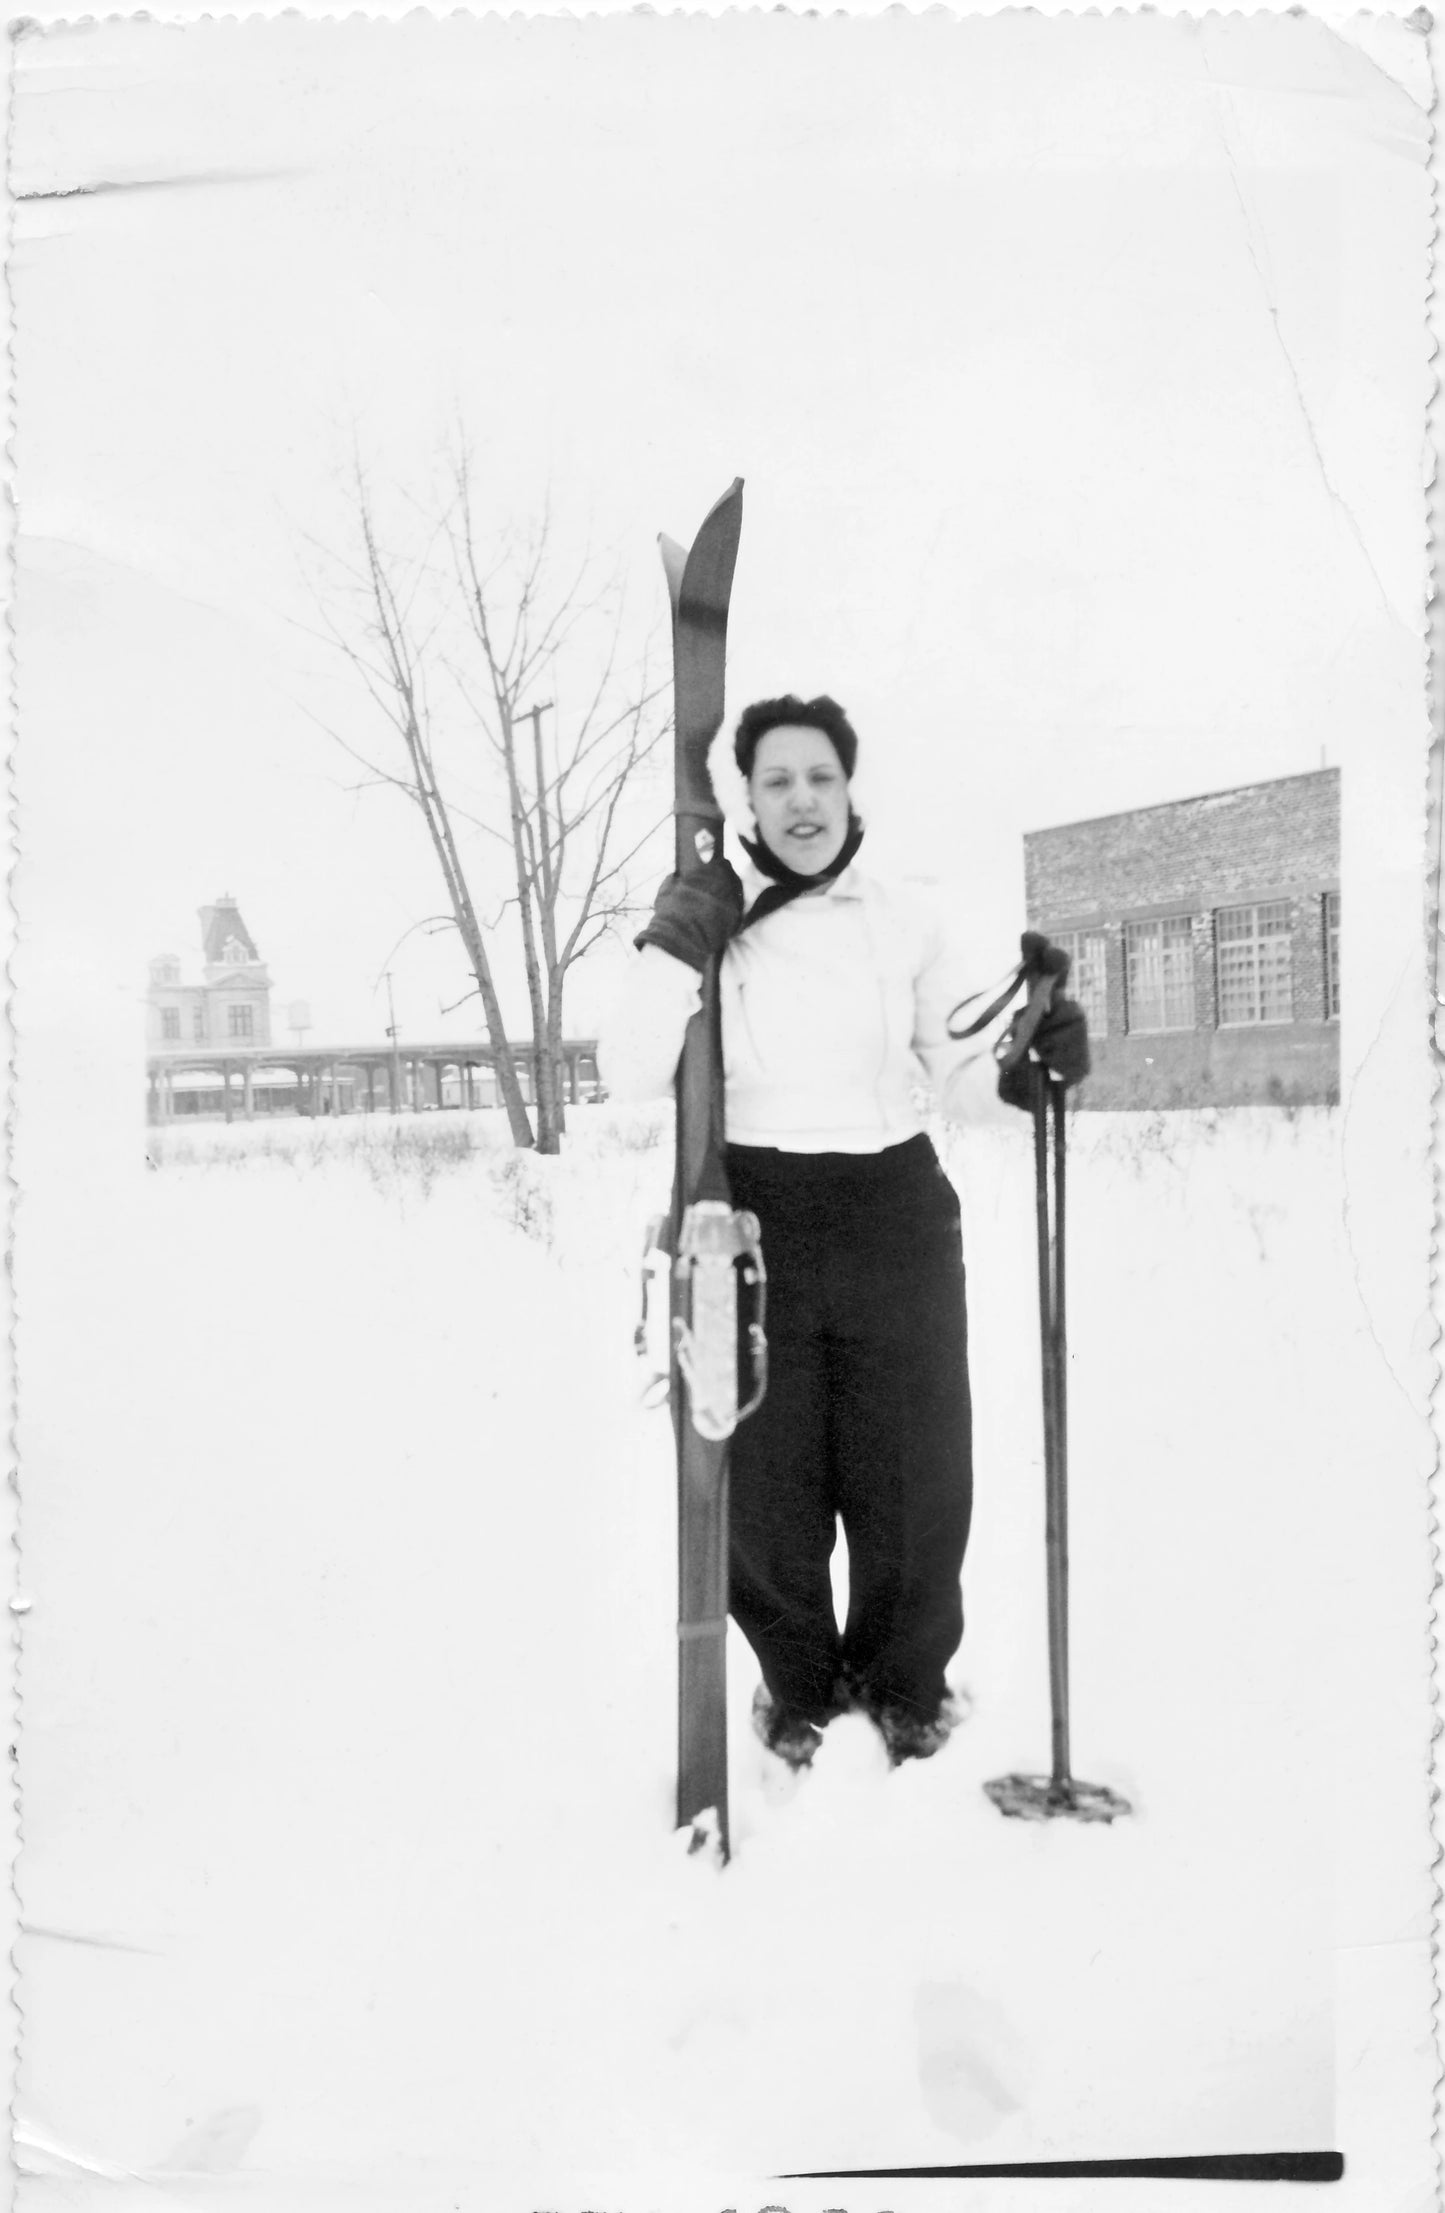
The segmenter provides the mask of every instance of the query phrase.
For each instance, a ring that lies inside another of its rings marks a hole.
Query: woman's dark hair
[[[858,753],[858,737],[841,705],[825,694],[806,702],[793,694],[748,705],[739,718],[734,739],[735,760],[744,777],[750,776],[759,742],[771,730],[781,726],[815,728],[831,741],[847,779],[852,780]]]

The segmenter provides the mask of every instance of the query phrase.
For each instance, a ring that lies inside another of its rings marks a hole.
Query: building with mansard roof
[[[180,957],[164,953],[151,962],[147,998],[147,1052],[178,1046],[268,1046],[271,1042],[270,977],[233,897],[224,893],[214,904],[200,908],[202,969],[200,982],[184,982]]]
[[[1031,833],[1025,837],[1026,904],[1030,925],[1064,944],[1074,963],[1068,990],[1081,1000],[1089,1020],[1093,1071],[1078,1093],[1080,1107],[1135,1108],[1336,1101],[1339,1094],[1340,775],[1329,768]]]
[[[201,981],[184,981],[180,956],[166,953],[151,961],[147,997],[147,1117],[152,1121],[298,1113],[308,1115],[485,1108],[498,1104],[494,1047],[480,1038],[403,1045],[392,1031],[385,1041],[332,1045],[273,1044],[270,1007],[271,979],[234,899],[227,894],[201,910]],[[594,1040],[563,1039],[560,1054],[569,1104],[601,1096]],[[511,1047],[527,1103],[536,1103],[532,1046],[521,1042]]]

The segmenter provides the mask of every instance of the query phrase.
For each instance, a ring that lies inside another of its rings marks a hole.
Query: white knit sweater
[[[720,972],[727,1136],[731,1142],[802,1152],[872,1152],[908,1139],[923,1126],[918,1092],[926,1074],[946,1114],[958,1120],[992,1119],[993,1064],[976,1040],[958,1044],[947,1038],[947,1017],[972,985],[937,921],[910,895],[885,886],[852,865],[833,882],[774,911],[727,945]],[[687,1021],[699,1005],[700,979],[692,968],[650,945],[637,956],[599,1044],[600,1073],[610,1095],[625,1102],[663,1096],[672,1086]],[[749,906],[766,880],[750,868],[743,874]]]

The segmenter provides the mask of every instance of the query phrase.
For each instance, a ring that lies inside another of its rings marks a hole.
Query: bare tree
[[[621,607],[586,597],[586,566],[557,590],[549,585],[549,525],[545,516],[520,554],[482,573],[468,469],[465,459],[458,466],[450,543],[486,693],[461,685],[479,733],[496,763],[507,800],[518,915],[535,1053],[539,1149],[554,1152],[565,1122],[562,1070],[563,1006],[567,973],[629,907],[628,868],[659,825],[626,825],[622,805],[638,770],[655,751],[667,724],[655,710],[662,688],[651,685],[645,651],[631,683],[618,687],[616,667],[621,640]],[[602,643],[591,680],[571,712],[561,694],[567,649],[588,617],[602,614]]]
[[[514,1144],[556,1153],[565,1124],[563,1005],[568,972],[630,907],[628,868],[661,827],[653,811],[639,824],[637,776],[667,728],[645,650],[623,674],[624,610],[616,588],[591,589],[587,561],[557,585],[552,576],[549,519],[484,565],[466,456],[455,464],[448,499],[423,556],[409,567],[382,551],[374,502],[359,466],[353,476],[360,561],[351,568],[356,613],[349,625],[324,607],[325,624],[392,734],[390,752],[380,760],[337,730],[330,732],[374,782],[400,791],[421,815],[483,1012]],[[530,1024],[536,1112],[535,1135],[498,991],[498,959],[509,951],[499,926],[510,909],[516,916]],[[473,884],[491,873],[466,847],[471,832],[506,854],[507,888],[487,923]],[[433,559],[442,540],[451,560]]]

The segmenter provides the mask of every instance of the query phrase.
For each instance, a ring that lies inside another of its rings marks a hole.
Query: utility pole
[[[383,976],[387,987],[390,1021],[386,1033],[391,1043],[391,1078],[392,1112],[400,1113],[403,1109],[401,1060],[398,1043],[398,1030],[395,1013],[392,974],[389,970]]]
[[[556,900],[551,812],[548,803],[540,717],[555,706],[551,701],[538,703],[522,711],[532,722],[537,822],[537,871],[531,894],[535,902],[541,943],[540,972],[534,984],[534,1036],[531,1060],[533,1096],[546,1123],[549,1116],[557,1133],[564,1127],[565,1109],[560,1071],[553,1050],[553,1040],[561,1020],[553,1006]],[[537,1025],[536,1008],[541,1007],[541,1028]]]

